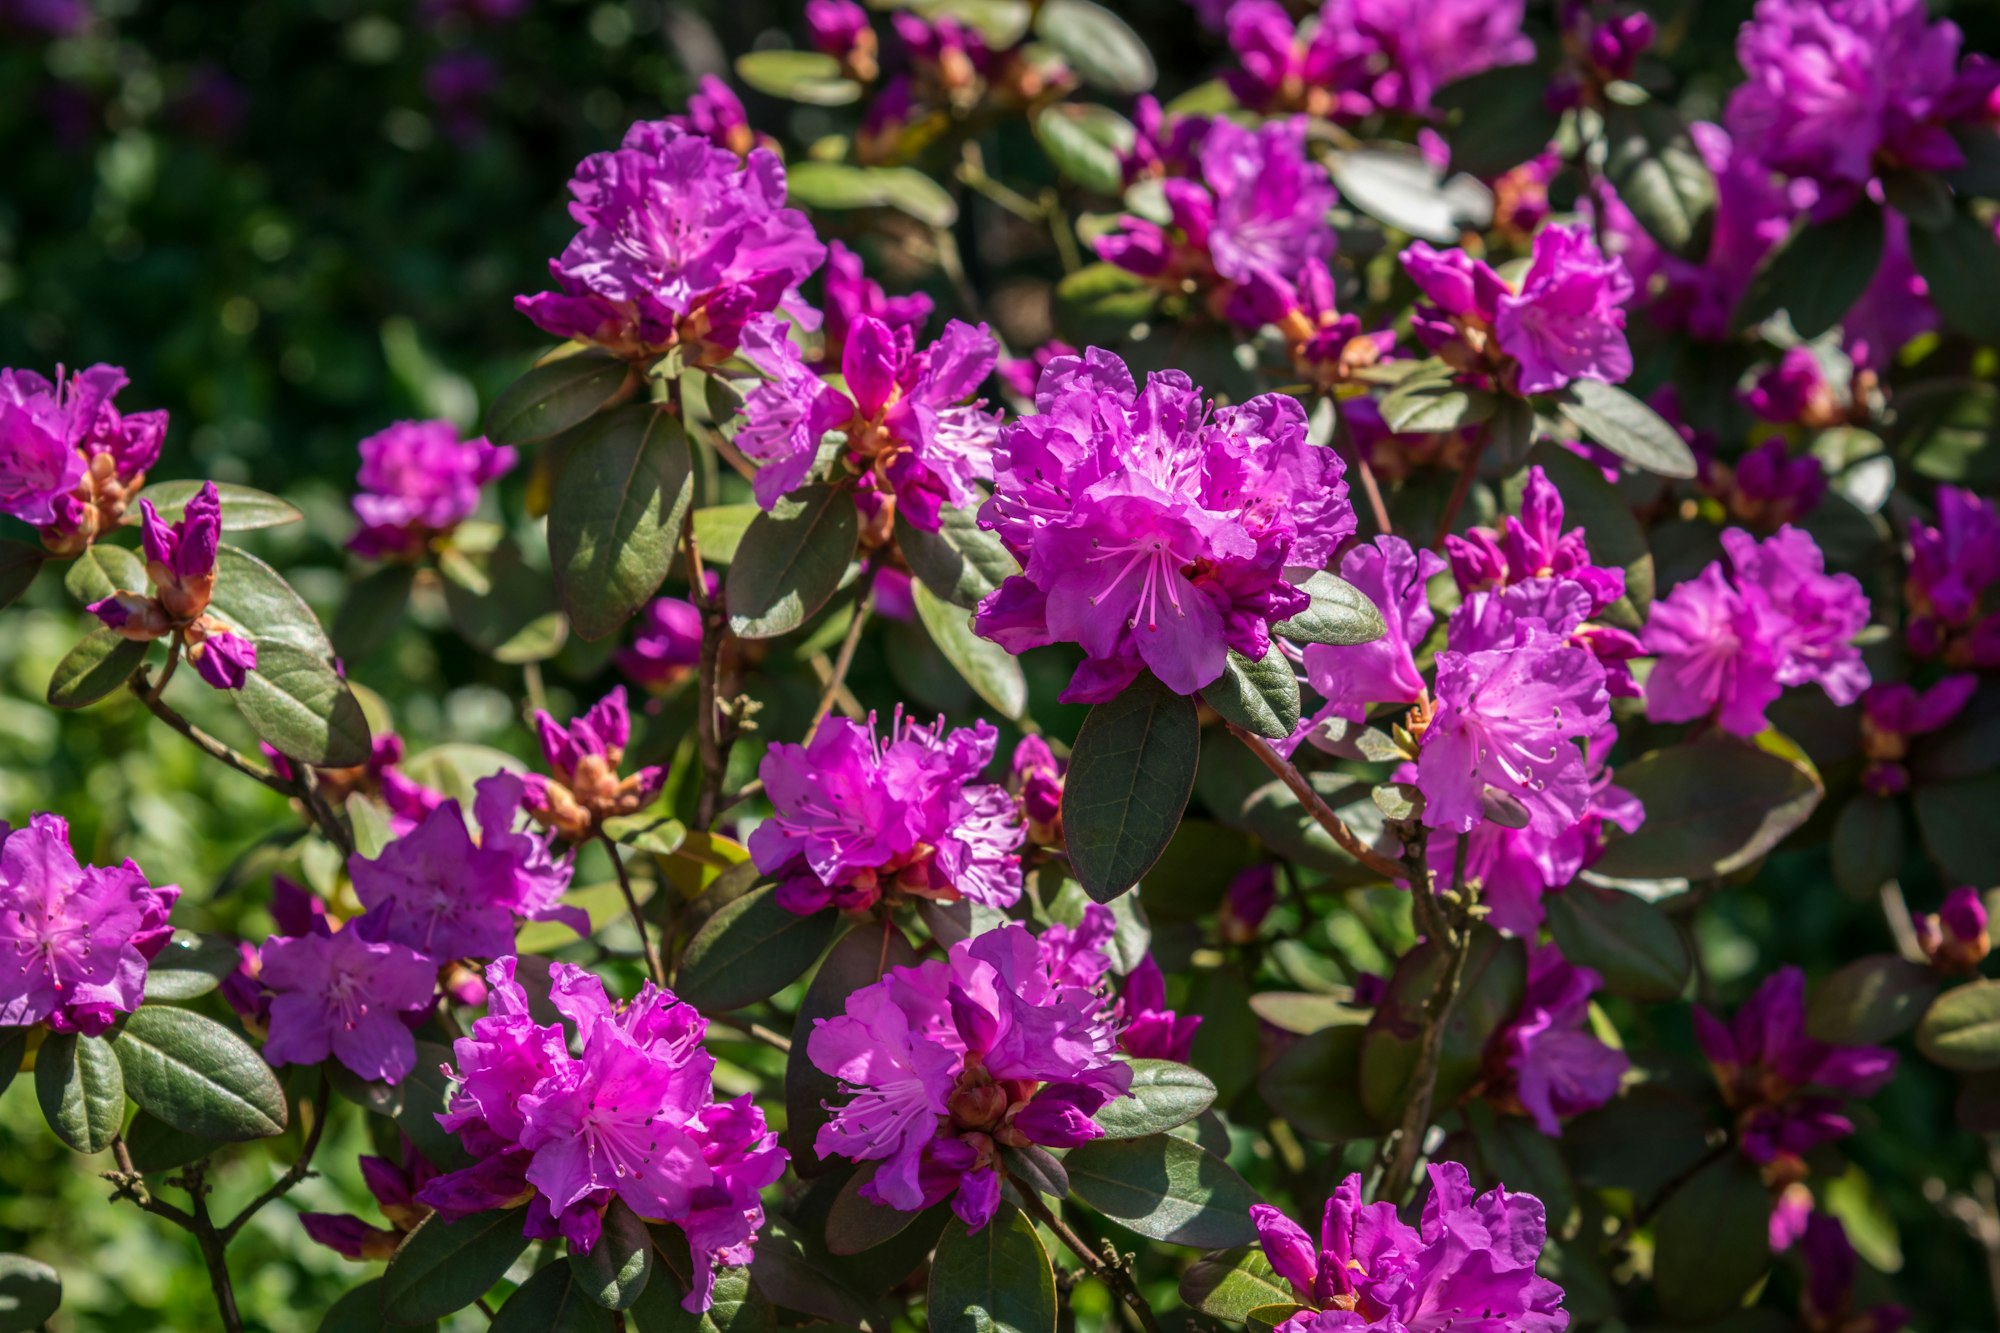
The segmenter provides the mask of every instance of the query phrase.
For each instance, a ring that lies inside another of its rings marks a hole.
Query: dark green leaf
[[[1365,1029],[1351,1023],[1324,1027],[1290,1044],[1260,1076],[1258,1087],[1274,1111],[1305,1136],[1333,1143],[1376,1136],[1381,1129],[1361,1103],[1359,1091],[1360,1056]]]
[[[1135,325],[1151,318],[1160,300],[1160,290],[1144,278],[1109,263],[1100,262],[1087,265],[1065,276],[1056,286],[1054,316],[1059,332],[1078,345],[1110,345],[1126,340]]]
[[[226,483],[209,483],[193,480],[170,480],[147,486],[132,500],[134,514],[139,500],[151,501],[162,520],[171,523],[178,522],[184,515],[186,504],[207,484],[215,485],[220,501],[220,530],[225,531],[245,531],[285,525],[301,520],[303,516],[294,506],[278,497],[250,487]]]
[[[787,176],[788,200],[797,206],[830,211],[882,207],[895,208],[932,227],[950,227],[957,218],[957,207],[950,194],[932,178],[915,169],[906,167],[867,167],[828,161],[802,161],[789,166]]]
[[[1070,1189],[1067,1173],[1060,1160],[1051,1152],[1037,1145],[1029,1144],[1018,1148],[1009,1147],[1002,1150],[1002,1161],[1007,1177],[1016,1189],[1024,1191],[1032,1190],[1054,1199],[1067,1197]]]
[[[604,1216],[602,1234],[586,1256],[571,1252],[568,1267],[575,1286],[584,1298],[608,1310],[630,1310],[646,1287],[653,1270],[653,1245],[646,1224],[620,1199],[614,1198]]]
[[[100,628],[88,634],[73,647],[58,664],[52,676],[47,693],[47,702],[57,709],[76,709],[97,702],[120,688],[144,660],[150,647],[149,643],[124,638],[108,628]]]
[[[948,1223],[933,1260],[928,1289],[929,1327],[936,1333],[1055,1333],[1058,1315],[1054,1275],[1050,1260],[1033,1225],[1016,1207],[1003,1201],[989,1224],[974,1234],[956,1217]]]
[[[94,1154],[107,1148],[123,1124],[126,1103],[124,1082],[117,1058],[105,1038],[49,1032],[38,1051],[35,1078],[36,1094],[45,1118],[57,1135],[76,1152]]]
[[[1737,1152],[1719,1157],[1676,1188],[1662,1206],[1655,1222],[1654,1286],[1664,1311],[1673,1319],[1694,1323],[1708,1321],[1736,1309],[1769,1266],[1769,1195],[1754,1164]]]
[[[1692,955],[1686,939],[1671,917],[1654,905],[1629,892],[1578,883],[1543,898],[1551,931],[1566,960],[1599,972],[1608,991],[1640,1001],[1663,1003],[1679,999],[1692,971]]]
[[[795,1033],[810,1034],[816,1020],[832,1018],[844,1012],[846,998],[851,992],[877,982],[886,968],[915,965],[918,958],[900,929],[889,923],[871,929],[850,931],[834,944],[806,990],[795,1019]],[[819,1127],[829,1117],[824,1105],[838,1102],[841,1094],[838,1082],[817,1069],[808,1058],[807,1040],[795,1040],[788,1056],[784,1088],[787,1113],[784,1137],[794,1168],[801,1176],[817,1176],[828,1167],[812,1145]]]
[[[1200,748],[1199,724],[1192,699],[1174,693],[1147,672],[1116,698],[1094,707],[1084,722],[1072,752],[1061,805],[1070,860],[1078,878],[1092,898],[1104,903],[1127,891],[1158,859],[1171,839],[1192,789]]]
[[[1485,421],[1493,415],[1499,401],[1492,392],[1464,387],[1451,380],[1440,380],[1424,377],[1400,385],[1381,400],[1380,409],[1384,424],[1393,432],[1414,434],[1448,432]]]
[[[20,598],[34,582],[48,554],[41,548],[10,540],[0,539],[0,610],[4,610]]]
[[[349,663],[364,661],[390,640],[403,622],[416,576],[415,565],[398,562],[387,564],[350,583],[331,627],[331,638],[339,655]]]
[[[1915,1038],[1918,1050],[1934,1063],[1961,1072],[1975,1072],[2000,1068],[2000,982],[1978,979],[1946,991],[1933,1002],[1918,1025]]]
[[[395,1089],[394,1108],[386,1112],[429,1161],[443,1169],[456,1169],[473,1163],[455,1135],[441,1128],[436,1117],[446,1109],[450,1085],[441,1067],[453,1062],[453,1053],[448,1045],[421,1040],[416,1043],[417,1057],[413,1070]]]
[[[488,1333],[611,1333],[617,1324],[609,1308],[591,1299],[575,1267],[586,1261],[571,1253],[568,1263],[550,1263],[536,1272],[507,1299],[488,1326]],[[650,1240],[641,1251],[650,1257]],[[588,1258],[595,1258],[596,1248]]]
[[[1289,1301],[1293,1297],[1286,1283],[1276,1275],[1261,1248],[1245,1247],[1206,1255],[1183,1272],[1179,1286],[1180,1299],[1190,1308],[1225,1322],[1241,1322],[1253,1308]]]
[[[1085,83],[1108,92],[1133,95],[1149,91],[1158,76],[1150,50],[1125,21],[1092,0],[1047,0],[1035,10],[1034,34],[1062,54],[1067,64]]]
[[[749,526],[727,577],[727,600],[732,630],[743,638],[772,638],[798,628],[822,607],[838,587],[857,546],[858,521],[852,496],[846,488],[814,483],[793,494],[772,511],[759,514]]]
[[[634,404],[603,415],[575,436],[565,457],[547,518],[550,556],[564,609],[581,638],[595,641],[612,634],[656,593],[673,562],[693,492],[693,473],[686,435],[676,417],[652,405]]]
[[[1401,1113],[1419,1058],[1429,1000],[1449,964],[1446,949],[1426,940],[1404,955],[1389,980],[1387,992],[1367,1028],[1361,1044],[1360,1094],[1363,1105],[1379,1124],[1393,1123]],[[1444,1030],[1434,1094],[1437,1105],[1449,1105],[1477,1081],[1483,1068],[1485,1047],[1494,1032],[1517,1008],[1526,985],[1526,956],[1523,944],[1482,926],[1474,931],[1456,1002]]]
[[[1807,1009],[1807,1031],[1814,1039],[1840,1045],[1870,1045],[1892,1041],[1918,1022],[1938,991],[1938,982],[1931,970],[1889,953],[1854,960],[1814,986]]]
[[[1928,285],[1931,300],[1949,324],[1988,347],[2000,346],[2000,252],[1990,224],[1983,224],[1967,212],[1958,211],[1942,229],[1910,228],[1910,256]]]
[[[147,1173],[174,1170],[213,1153],[221,1144],[177,1129],[142,1109],[136,1112],[123,1134],[134,1168]]]
[[[688,943],[674,986],[679,997],[707,1013],[732,1009],[764,999],[804,975],[832,939],[840,921],[837,914],[828,910],[800,916],[779,905],[773,887],[764,884],[721,908],[705,922]]]
[[[920,1214],[870,1202],[859,1194],[860,1189],[874,1179],[879,1163],[867,1162],[860,1165],[846,1180],[831,1206],[826,1223],[827,1249],[836,1256],[850,1256],[860,1254],[899,1235],[915,1221]]]
[[[1980,381],[1961,378],[1943,378],[1919,383],[1896,395],[1893,417],[1885,433],[1894,452],[1909,459],[1911,467],[1925,478],[1987,490],[2000,484],[2000,449],[1992,448],[2000,415],[2000,388]]]
[[[147,1001],[191,999],[214,990],[241,965],[240,954],[223,938],[179,931],[150,962],[145,982],[144,997]]]
[[[1653,752],[1618,768],[1616,781],[1644,803],[1647,818],[1636,833],[1613,838],[1595,869],[1605,876],[1628,879],[1709,878],[1728,874],[1762,857],[1808,818],[1823,793],[1816,775],[1808,768],[1753,743],[1713,734],[1697,741]]]
[[[1475,1150],[1475,1178],[1481,1186],[1504,1186],[1510,1191],[1531,1194],[1543,1203],[1548,1231],[1552,1237],[1566,1234],[1577,1205],[1576,1189],[1556,1139],[1542,1133],[1526,1115],[1498,1115],[1484,1100],[1472,1099],[1463,1109]]]
[[[365,764],[371,752],[371,734],[360,704],[325,656],[287,643],[259,643],[256,668],[247,675],[243,688],[230,692],[233,703],[259,737],[290,758],[320,767],[339,768]]]
[[[216,1021],[186,1010],[146,1005],[130,1016],[113,1044],[130,1098],[172,1127],[213,1140],[229,1142],[273,1136],[285,1129],[289,1115],[283,1091],[260,1056],[243,1039]]]
[[[1081,113],[1083,109],[1072,104],[1057,104],[1044,109],[1034,118],[1034,135],[1058,170],[1065,176],[1088,189],[1105,195],[1117,195],[1123,188],[1123,173],[1117,148],[1087,122]]]
[[[1489,180],[1541,154],[1557,134],[1558,118],[1548,105],[1546,76],[1536,63],[1498,67],[1444,86],[1432,98],[1440,109],[1456,115],[1448,134],[1453,168]]]
[[[481,1212],[449,1224],[433,1213],[412,1230],[391,1258],[383,1277],[383,1308],[390,1318],[399,1325],[440,1319],[470,1305],[490,1291],[529,1244],[523,1230],[524,1207],[501,1211]]]
[[[1603,113],[1607,143],[1606,173],[1620,198],[1653,239],[1683,258],[1699,261],[1708,250],[1716,206],[1716,183],[1679,115],[1669,104],[1648,100],[1634,106],[1609,101]]]
[[[1131,1060],[1132,1082],[1128,1092],[1103,1106],[1093,1118],[1108,1138],[1132,1138],[1163,1132],[1194,1119],[1216,1100],[1216,1087],[1204,1074],[1184,1064],[1167,1060],[1137,1059]]]
[[[434,1333],[438,1325],[433,1321],[418,1325],[391,1325],[383,1311],[383,1281],[378,1276],[346,1292],[327,1312],[318,1327],[318,1333],[385,1333],[393,1328],[398,1333],[412,1329]]]
[[[1247,1333],[1273,1333],[1276,1328],[1301,1312],[1306,1312],[1309,1308],[1292,1301],[1284,1301],[1254,1308],[1246,1313],[1244,1319]]]
[[[1540,428],[1533,405],[1526,400],[1503,395],[1497,403],[1494,414],[1486,423],[1484,455],[1503,471],[1519,468],[1538,438]]]
[[[243,550],[226,544],[219,546],[215,589],[209,610],[232,629],[254,640],[261,652],[267,644],[285,644],[331,659],[333,648],[312,609],[274,568]]]
[[[1905,815],[1897,800],[1862,791],[1853,796],[1841,810],[1834,823],[1831,847],[1832,871],[1836,883],[1851,899],[1872,901],[1885,883],[1900,876],[1906,853]]]
[[[1272,626],[1276,633],[1294,642],[1349,646],[1372,642],[1382,637],[1387,630],[1379,610],[1357,587],[1326,571],[1316,571],[1299,587],[1313,600],[1309,608]]]
[[[502,392],[486,412],[485,435],[495,445],[522,445],[546,440],[586,420],[609,403],[625,385],[629,372],[626,363],[593,351],[584,351],[536,366]]]
[[[466,554],[443,565],[445,601],[452,626],[466,641],[502,663],[516,664],[545,660],[557,654],[567,637],[568,623],[558,605],[552,572],[530,566],[517,542],[507,538],[481,559]]]
[[[1590,380],[1577,380],[1557,397],[1561,412],[1592,440],[1639,468],[1669,478],[1693,478],[1697,469],[1691,450],[1672,425],[1647,404],[1622,388]]]
[[[75,601],[87,606],[122,591],[145,593],[150,582],[141,558],[131,549],[101,541],[87,548],[71,560],[64,572],[64,588]]]
[[[824,53],[783,49],[749,51],[736,59],[736,74],[751,88],[770,96],[817,106],[838,106],[859,100],[863,91],[862,85],[846,75],[838,59]]]
[[[1869,285],[1879,265],[1885,240],[1881,208],[1864,199],[1842,216],[1825,223],[1801,216],[1789,237],[1763,258],[1734,317],[1737,328],[1746,328],[1786,311],[1794,330],[1803,339],[1816,339],[1844,318]]]
[[[4,1093],[18,1073],[25,1057],[27,1029],[23,1027],[9,1027],[0,1030],[0,1093]]]
[[[977,508],[961,510],[945,506],[941,512],[940,530],[932,534],[907,523],[897,529],[897,544],[917,578],[941,600],[971,611],[1008,576],[1019,573],[1021,568],[995,535],[977,527]]]
[[[937,649],[982,699],[1005,718],[1020,719],[1027,706],[1027,681],[1018,660],[1002,646],[974,634],[969,611],[940,599],[924,584],[918,581],[911,586],[917,615]]]
[[[1658,1194],[1693,1171],[1713,1151],[1735,1153],[1736,1149],[1724,1141],[1711,1145],[1713,1126],[1707,1102],[1684,1097],[1656,1084],[1635,1086],[1601,1109],[1582,1114],[1564,1126],[1562,1141],[1577,1181],[1590,1188],[1629,1191],[1638,1207],[1649,1208]]]
[[[1925,844],[1950,883],[1982,886],[2000,883],[2000,840],[1993,836],[1992,824],[1993,812],[2000,807],[2000,771],[1967,780],[1919,786],[1914,793],[1914,807]]]
[[[30,1333],[47,1322],[60,1306],[62,1290],[60,1277],[56,1270],[40,1262],[19,1254],[0,1254],[0,1333]]]
[[[1251,1243],[1256,1238],[1247,1210],[1259,1200],[1255,1192],[1226,1162],[1184,1138],[1162,1134],[1133,1139],[1097,1140],[1073,1150],[1064,1161],[1076,1196],[1105,1216],[1150,1239],[1205,1248],[1220,1248]]]
[[[1274,638],[1263,660],[1252,662],[1233,649],[1228,652],[1222,677],[1202,689],[1202,700],[1225,719],[1265,738],[1286,739],[1298,728],[1301,707],[1298,681],[1292,665]]]
[[[1565,528],[1581,528],[1594,564],[1620,568],[1625,574],[1625,596],[1605,611],[1605,618],[1631,631],[1641,629],[1653,601],[1655,576],[1652,552],[1629,503],[1596,466],[1559,444],[1544,441],[1533,448],[1527,460],[1532,467],[1539,467],[1563,499]],[[1525,471],[1508,484],[1509,508],[1518,513],[1520,500],[1515,481],[1524,489],[1527,475]]]
[[[752,1290],[764,1293],[771,1303],[841,1324],[887,1333],[903,1306],[890,1304],[877,1290],[862,1290],[854,1272],[855,1264],[827,1254],[823,1245],[788,1225],[783,1219],[772,1219],[758,1237],[750,1272],[755,1284]],[[643,1298],[637,1312],[639,1333],[655,1333],[655,1326],[644,1319],[654,1298]]]
[[[637,1304],[625,1316],[633,1333],[770,1333],[775,1327],[775,1316],[770,1304],[751,1278],[749,1268],[723,1268],[716,1273],[710,1308],[703,1313],[690,1313],[681,1307],[684,1285],[678,1290],[674,1281],[662,1280],[650,1283]],[[766,1241],[760,1240],[757,1249],[761,1260]],[[679,1255],[685,1255],[685,1245],[674,1247]],[[656,1238],[665,1228],[654,1228]]]

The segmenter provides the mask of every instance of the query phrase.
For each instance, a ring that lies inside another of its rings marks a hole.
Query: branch
[[[111,1199],[129,1198],[143,1209],[190,1233],[197,1242],[206,1267],[223,1329],[228,1333],[245,1333],[226,1263],[227,1236],[216,1229],[208,1212],[206,1197],[209,1188],[203,1179],[206,1158],[193,1163],[181,1177],[167,1181],[189,1192],[193,1211],[184,1211],[151,1195],[144,1185],[142,1174],[134,1167],[126,1141],[119,1135],[110,1144],[119,1169],[102,1174],[115,1186]]]
[[[331,1089],[330,1082],[323,1074],[311,1105],[312,1122],[308,1129],[298,1157],[279,1179],[241,1209],[234,1218],[220,1230],[220,1239],[225,1246],[230,1243],[255,1213],[274,1200],[282,1196],[313,1173],[310,1166],[323,1133],[328,1113]]]
[[[1431,545],[1433,550],[1442,549],[1446,537],[1450,535],[1477,476],[1478,467],[1487,443],[1487,434],[1483,432],[1456,478]]]
[[[1264,739],[1225,718],[1225,724],[1232,735],[1242,742],[1275,775],[1282,779],[1316,821],[1323,827],[1340,847],[1360,863],[1391,881],[1405,878],[1405,868],[1367,846],[1344,822],[1295,766],[1276,753]]]
[[[729,739],[724,733],[719,706],[718,680],[724,636],[729,632],[724,608],[709,594],[691,509],[682,534],[691,588],[691,599],[701,614],[702,628],[698,674],[697,734],[701,779],[696,802],[696,826],[704,831],[714,826],[726,773]]]
[[[663,989],[667,986],[666,972],[660,954],[648,930],[617,844],[600,828],[597,835],[608,851],[633,924],[639,935],[652,977],[657,985]]]
[[[1441,932],[1432,939],[1447,951],[1446,966],[1427,1001],[1419,1053],[1401,1123],[1383,1147],[1391,1153],[1376,1194],[1377,1199],[1400,1203],[1410,1184],[1430,1122],[1444,1038],[1463,979],[1472,936],[1467,902],[1461,897],[1457,901],[1459,919],[1455,924],[1443,920],[1434,896],[1434,883],[1428,867],[1427,835],[1419,828],[1416,838],[1405,848],[1405,860],[1414,901],[1428,903]],[[1459,839],[1457,878],[1462,879],[1466,839]]]
[[[852,618],[823,686],[823,692],[801,745],[810,743],[819,726],[828,715],[841,694],[872,607],[872,574],[869,586],[865,587],[856,601]]]
[[[1134,1281],[1127,1262],[1118,1258],[1107,1242],[1106,1253],[1096,1252],[1049,1208],[1035,1189],[1024,1184],[1019,1192],[1028,1213],[1044,1226],[1078,1257],[1089,1271],[1107,1285],[1132,1312],[1146,1333],[1161,1333],[1153,1311]]]

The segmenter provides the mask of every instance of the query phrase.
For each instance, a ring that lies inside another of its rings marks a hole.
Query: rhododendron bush
[[[12,624],[61,647],[4,717],[82,763],[173,764],[188,799],[224,810],[222,874],[127,835],[109,784],[0,783],[0,1140],[52,1158],[213,1298],[191,1327],[769,1333],[773,1328],[1477,1333],[1990,1327],[2000,1312],[2000,981],[1988,979],[1988,892],[2000,886],[2000,65],[1920,0],[1761,0],[1751,9],[1605,0],[811,1],[664,105],[624,107],[580,162],[535,159],[555,254],[475,315],[519,349],[493,393],[349,437],[341,506],[279,461],[216,468],[177,404],[80,337],[0,373],[0,596]],[[41,1186],[1,1205],[0,1329],[136,1327]],[[471,169],[490,86],[461,49],[425,85]],[[0,4],[9,31],[76,33],[99,21],[67,5]],[[445,42],[524,5],[424,5]],[[237,1242],[311,1255],[289,1290]],[[383,347],[428,365],[418,323]]]

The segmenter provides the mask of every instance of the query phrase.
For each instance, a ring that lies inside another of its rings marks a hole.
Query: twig
[[[1235,723],[1224,720],[1228,730],[1257,756],[1270,771],[1284,781],[1312,816],[1344,851],[1370,869],[1392,881],[1404,878],[1404,867],[1367,846],[1339,817],[1297,768],[1275,752],[1265,740]]]
[[[1070,1249],[1093,1275],[1104,1281],[1132,1312],[1146,1333],[1160,1333],[1158,1322],[1149,1304],[1138,1288],[1125,1262],[1107,1259],[1105,1255],[1095,1252],[1050,1208],[1033,1187],[1024,1185],[1019,1191],[1027,1211]]]
[[[607,849],[616,872],[618,882],[634,926],[638,932],[651,974],[656,984],[663,988],[668,984],[664,964],[649,932],[617,845],[601,828],[597,835]]]
[[[718,1030],[737,1033],[787,1055],[791,1052],[793,1044],[790,1038],[760,1023],[754,1022],[718,1021],[710,1020],[710,1032]]]
[[[1898,952],[1907,961],[1924,964],[1927,960],[1917,934],[1911,914],[1898,880],[1891,879],[1880,885],[1879,896],[1886,922],[1895,940]]]
[[[708,590],[691,511],[682,534],[693,601],[701,615],[703,629],[698,670],[697,742],[701,776],[696,805],[696,826],[704,831],[712,827],[719,810],[719,803],[726,776],[728,745],[720,715],[718,681],[724,636],[729,632],[724,609]]]
[[[872,585],[863,590],[855,605],[851,621],[823,686],[823,691],[802,743],[808,745],[842,692],[872,606],[873,593]]]
[[[310,1104],[313,1118],[301,1147],[299,1156],[278,1180],[242,1208],[232,1220],[220,1230],[220,1239],[225,1246],[230,1243],[256,1212],[272,1201],[282,1196],[313,1173],[309,1168],[323,1134],[329,1109],[331,1082],[322,1076],[314,1097]]]
[[[1485,449],[1486,439],[1483,434],[1456,478],[1431,545],[1432,550],[1442,549],[1446,537],[1450,535],[1477,476],[1479,463]]]
[[[1394,531],[1379,484],[1365,451],[1355,442],[1345,414],[1338,413],[1337,404],[1334,431],[1334,444],[1337,452],[1352,458],[1379,535],[1394,535]]]
[[[185,651],[185,631],[175,631],[169,646],[169,657],[160,677],[151,690],[147,700],[149,706],[159,700],[163,695],[169,683],[175,674]]]
[[[1377,1191],[1377,1199],[1399,1203],[1408,1189],[1429,1127],[1444,1038],[1461,985],[1472,938],[1464,900],[1460,899],[1458,925],[1445,924],[1444,935],[1433,942],[1447,950],[1446,965],[1427,1002],[1419,1053],[1400,1126],[1383,1145],[1391,1154]],[[1419,901],[1434,895],[1425,834],[1420,830],[1405,850],[1405,861],[1412,893]],[[1460,838],[1458,862],[1462,868],[1465,839]]]

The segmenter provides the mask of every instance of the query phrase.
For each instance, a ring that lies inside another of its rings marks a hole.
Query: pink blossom
[[[1563,1119],[1602,1106],[1613,1098],[1630,1063],[1625,1054],[1602,1043],[1589,1029],[1589,999],[1602,986],[1602,978],[1590,969],[1572,965],[1551,945],[1530,949],[1527,986],[1518,1009],[1489,1042],[1489,1064],[1499,1075],[1489,1081],[1488,1097],[1516,1107],[1532,1117],[1541,1133],[1558,1137]]]
[[[1315,74],[1337,88],[1356,92],[1360,108],[1427,116],[1433,110],[1432,95],[1445,85],[1495,67],[1524,63],[1534,58],[1534,42],[1523,32],[1524,0],[1328,0],[1321,9],[1313,59]]]
[[[829,243],[825,272],[825,307],[820,365],[827,368],[841,367],[846,346],[856,321],[864,317],[877,320],[893,331],[907,327],[914,336],[919,334],[933,312],[932,298],[921,292],[890,297],[879,284],[866,277],[861,257],[836,240]]]
[[[435,540],[451,532],[477,509],[482,488],[512,469],[518,460],[515,449],[491,445],[484,437],[461,440],[457,428],[446,420],[397,422],[358,443],[362,461],[358,479],[361,490],[352,503],[362,526],[349,541],[349,548],[370,559],[415,559]]]
[[[112,400],[129,382],[124,369],[100,363],[70,376],[58,368],[55,383],[30,370],[0,370],[0,512],[45,528],[54,545],[71,554],[122,520],[129,497],[144,484],[146,473],[158,460],[168,421],[165,411],[121,413]]]
[[[418,1017],[430,1010],[436,990],[437,962],[402,944],[368,941],[354,925],[331,933],[322,925],[302,935],[273,937],[262,946],[258,978],[276,997],[271,1001],[265,1059],[273,1065],[319,1063],[331,1056],[362,1079],[398,1084],[415,1067],[415,1041],[405,1016]]]
[[[1992,500],[1948,484],[1936,490],[1937,521],[1933,524],[1912,522],[1909,532],[1910,556],[1905,590],[1909,611],[1904,640],[1919,656],[1940,657],[1953,666],[1991,667],[2000,664],[2000,612],[1982,612],[1985,595],[2000,579],[2000,509]]]
[[[1614,384],[1631,376],[1633,361],[1625,336],[1625,303],[1631,299],[1635,287],[1621,260],[1601,254],[1586,225],[1545,226],[1535,239],[1532,261],[1517,292],[1501,296],[1494,326],[1500,349],[1519,363],[1518,388],[1522,394],[1553,392],[1581,378]]]
[[[1335,716],[1361,722],[1371,704],[1415,702],[1425,694],[1425,683],[1413,657],[1434,622],[1426,590],[1427,580],[1445,569],[1445,562],[1428,550],[1416,550],[1400,537],[1383,536],[1349,551],[1341,560],[1340,573],[1378,608],[1388,629],[1382,638],[1360,645],[1307,645],[1303,651],[1307,682],[1328,702],[1319,717]]]
[[[701,613],[694,603],[680,598],[657,598],[640,613],[632,644],[616,653],[613,659],[619,670],[636,685],[651,691],[663,693],[690,676],[699,663],[703,634]]]
[[[1121,1051],[1135,1059],[1159,1059],[1186,1062],[1203,1019],[1200,1015],[1178,1013],[1167,1006],[1164,976],[1150,953],[1127,975],[1113,1011],[1115,1020],[1120,1024],[1119,1041]]]
[[[1941,678],[1923,691],[1905,683],[1872,685],[1862,697],[1862,751],[1870,763],[1863,775],[1864,786],[1880,795],[1894,795],[1906,789],[1909,777],[1901,762],[1908,754],[1908,738],[1940,730],[1959,714],[1978,687],[1978,678],[1968,672]]]
[[[1949,891],[1937,912],[1921,914],[1915,920],[1918,944],[1933,967],[1945,975],[1975,974],[1992,947],[1988,927],[1989,918],[1982,892],[1970,887],[1960,887]]]
[[[549,773],[526,775],[523,805],[536,820],[575,843],[584,839],[606,819],[634,814],[651,804],[665,784],[665,766],[646,766],[627,776],[619,773],[632,729],[626,691],[621,684],[565,728],[540,709],[534,720]]]

